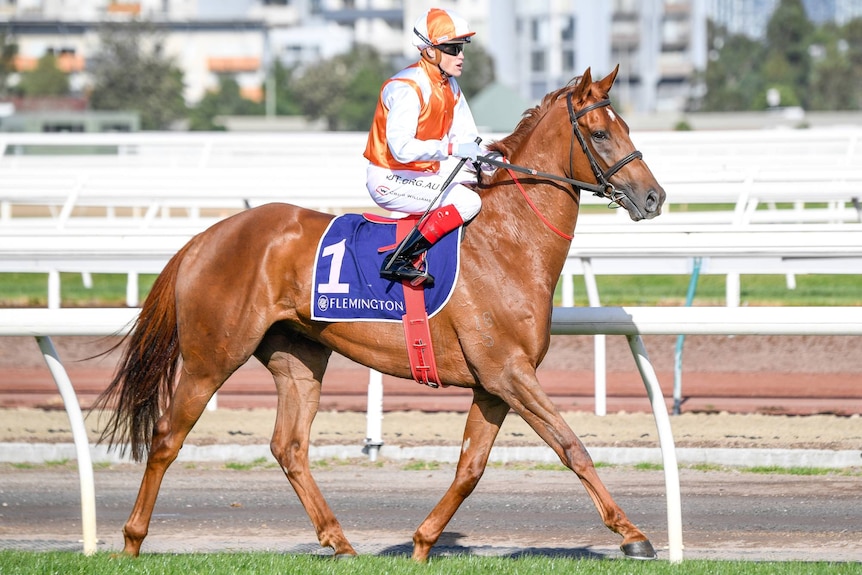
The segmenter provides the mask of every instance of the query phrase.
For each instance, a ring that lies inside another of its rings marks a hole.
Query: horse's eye
[[[592,133],[592,138],[595,140],[606,140],[608,136],[607,137],[607,132],[603,131],[596,131]]]

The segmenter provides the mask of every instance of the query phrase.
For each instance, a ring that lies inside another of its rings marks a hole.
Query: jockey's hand
[[[491,151],[483,150],[475,161],[468,163],[467,169],[469,172],[476,173],[480,171],[487,175],[491,175],[497,170],[497,166],[488,163],[482,160],[485,158],[498,161],[504,161],[503,155],[497,151]]]
[[[458,143],[450,143],[450,155],[475,161],[478,155],[482,154],[482,151],[478,143],[471,141],[470,142]]]
[[[504,161],[503,154],[497,151],[486,151],[483,156],[480,156],[477,160],[476,164],[479,164],[479,169],[484,173],[489,175],[494,173],[498,169],[497,166],[484,162],[482,162],[482,157],[498,161]]]

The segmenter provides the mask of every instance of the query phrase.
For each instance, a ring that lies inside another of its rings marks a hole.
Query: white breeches
[[[403,170],[395,171],[369,164],[367,171],[367,188],[372,198],[378,206],[391,212],[398,212],[406,214],[422,214],[428,209],[448,205],[454,206],[466,223],[478,214],[481,207],[481,199],[476,192],[461,183],[475,183],[476,175],[464,169],[457,174],[446,191],[441,194],[441,187],[455,165],[453,163],[447,170],[446,163],[441,168],[441,173],[435,174]]]

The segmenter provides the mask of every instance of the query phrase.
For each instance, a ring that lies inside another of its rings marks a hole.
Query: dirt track
[[[858,543],[862,530],[858,505],[859,476],[817,476],[767,475],[683,469],[681,474],[685,557],[744,560],[808,560],[858,562],[862,559]],[[165,478],[143,553],[207,552],[264,549],[304,554],[321,552],[309,520],[280,470],[272,464],[249,470],[226,469],[222,466],[173,466]],[[489,468],[475,491],[451,520],[433,554],[620,558],[619,538],[603,526],[588,496],[572,472],[507,466]],[[410,555],[412,533],[442,495],[454,476],[454,465],[418,467],[386,462],[321,466],[313,473],[349,538],[361,554]],[[69,468],[10,469],[0,465],[1,491],[0,549],[80,549],[80,507],[76,474]],[[652,539],[661,559],[668,559],[667,513],[662,472],[621,467],[600,469],[603,481],[632,520]],[[140,482],[141,466],[122,466],[96,470],[99,550],[119,551],[123,545],[121,532]]]
[[[678,446],[858,449],[862,442],[862,362],[857,351],[862,348],[862,337],[710,337],[689,337],[685,346],[683,382],[684,396],[683,415],[673,419],[674,434]],[[539,375],[545,389],[586,444],[598,446],[655,446],[657,437],[647,398],[624,339],[608,337],[608,410],[612,417],[593,416],[592,338],[583,336],[555,336]],[[62,402],[33,338],[0,338],[0,408],[23,408],[0,411],[0,441],[24,440],[58,442],[72,441]],[[425,443],[458,444],[470,398],[469,391],[453,388],[434,390],[414,383],[387,377],[384,381],[384,440],[389,444],[408,445]],[[268,443],[274,419],[275,395],[269,374],[253,360],[231,377],[219,393],[219,412],[206,414],[189,439],[190,443]],[[368,370],[336,355],[324,380],[324,393],[313,433],[316,444],[356,443],[364,440]],[[69,372],[84,408],[109,380],[118,355],[92,360],[85,359],[107,348],[113,341],[55,337],[55,345]],[[655,337],[644,340],[667,396],[672,395],[674,337]],[[539,444],[536,435],[517,416],[509,416],[498,441],[502,444]],[[92,418],[87,424],[94,438],[99,424]]]
[[[854,450],[862,446],[862,417],[810,416],[786,416],[755,414],[701,414],[681,414],[672,419],[675,443],[679,447],[815,449]],[[565,419],[588,447],[658,447],[658,437],[652,415],[647,413],[617,414],[601,417],[585,412],[565,412]],[[186,442],[191,445],[232,444],[264,445],[269,443],[276,412],[271,409],[220,409],[204,414]],[[383,440],[388,445],[410,446],[421,445],[459,445],[465,421],[465,414],[452,412],[425,413],[412,411],[386,413],[383,422]],[[0,442],[29,442],[72,443],[68,419],[64,411],[27,408],[0,409]],[[317,445],[361,445],[366,436],[365,413],[325,411],[318,414],[313,427],[312,444]],[[538,446],[543,444],[536,434],[514,413],[505,422],[496,444],[511,446]],[[86,426],[91,440],[96,440],[101,429],[97,417],[89,417]]]
[[[831,336],[693,336],[686,339],[683,357],[683,410],[687,412],[721,412],[779,414],[862,414],[862,361],[857,350],[862,349],[862,337]],[[561,411],[594,411],[593,338],[588,336],[555,336],[539,372],[540,381]],[[0,337],[0,407],[62,407],[62,402],[33,338]],[[53,340],[85,408],[107,383],[118,359],[116,353],[97,359],[86,359],[110,347],[114,340],[77,337],[58,337]],[[607,337],[608,412],[649,412],[651,408],[624,337]],[[405,380],[384,377],[384,411],[466,411],[471,396],[468,390],[453,388],[433,390]],[[365,410],[368,370],[340,356],[334,355],[324,381],[321,410],[358,411]],[[229,379],[219,392],[219,405],[226,408],[275,407],[274,385],[267,371],[253,359]],[[667,398],[672,396],[675,336],[645,337],[645,344]]]

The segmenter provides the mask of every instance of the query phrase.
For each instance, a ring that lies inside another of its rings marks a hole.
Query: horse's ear
[[[575,87],[572,93],[572,97],[574,101],[580,101],[586,96],[592,83],[591,69],[589,66],[582,75],[578,83]]]
[[[603,79],[597,82],[603,93],[607,94],[614,83],[618,73],[619,69],[619,64],[618,64],[611,73]]]

